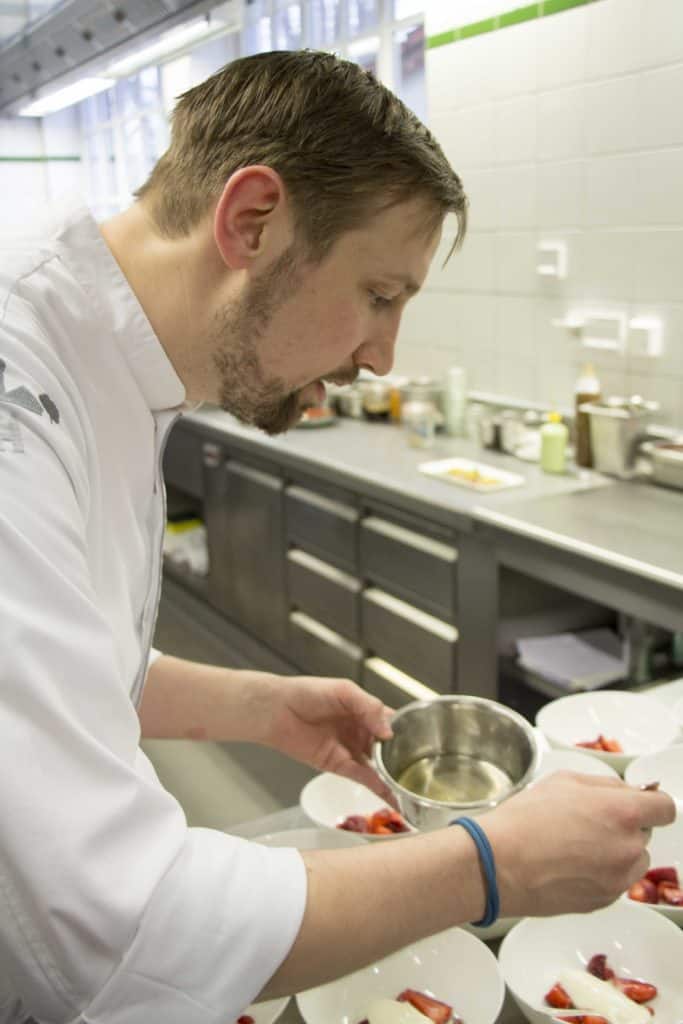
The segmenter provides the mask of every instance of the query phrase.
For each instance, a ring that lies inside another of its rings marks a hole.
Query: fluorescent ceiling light
[[[110,78],[94,78],[81,79],[61,89],[46,95],[29,104],[18,111],[18,116],[33,117],[41,117],[74,104],[88,97],[96,94],[109,88],[115,84],[115,80]]]
[[[190,45],[207,38],[224,32],[226,27],[224,23],[202,18],[190,23],[179,26],[165,33],[154,43],[130,54],[115,62],[106,69],[106,73],[119,77],[126,77],[145,67],[158,63],[163,59],[179,53]]]

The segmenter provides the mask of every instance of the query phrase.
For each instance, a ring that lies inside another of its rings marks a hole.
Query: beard
[[[285,432],[297,423],[305,409],[315,403],[301,401],[302,388],[292,390],[282,377],[266,378],[257,355],[258,341],[264,334],[276,310],[285,302],[295,296],[301,285],[304,273],[304,262],[292,245],[258,278],[251,283],[244,297],[223,307],[216,315],[210,339],[214,365],[219,378],[219,401],[221,408],[243,422],[257,427],[270,435]],[[341,367],[330,373],[327,379],[340,383],[350,383],[357,378],[358,369]]]

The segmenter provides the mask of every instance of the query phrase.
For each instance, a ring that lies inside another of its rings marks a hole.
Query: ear
[[[229,178],[217,203],[214,219],[214,240],[224,262],[230,269],[250,269],[259,258],[268,263],[291,243],[293,234],[285,184],[277,172],[266,166],[255,165],[240,169]]]

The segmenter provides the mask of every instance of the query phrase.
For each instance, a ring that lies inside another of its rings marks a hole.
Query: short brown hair
[[[263,53],[233,61],[179,98],[172,116],[172,142],[135,196],[146,199],[158,229],[168,238],[187,234],[200,220],[220,194],[232,172],[253,164],[267,165],[280,174],[290,194],[297,226],[312,258],[321,258],[343,232],[359,227],[380,210],[407,199],[423,196],[433,211],[424,230],[430,234],[450,211],[457,216],[458,228],[454,249],[463,239],[466,227],[467,203],[462,184],[430,131],[392,92],[356,64],[327,53],[303,50]]]

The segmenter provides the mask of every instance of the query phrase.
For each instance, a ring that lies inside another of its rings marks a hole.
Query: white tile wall
[[[424,293],[407,312],[397,356],[402,367],[433,357],[440,368],[459,361],[482,387],[514,397],[569,405],[581,362],[597,363],[605,392],[639,392],[662,403],[662,419],[683,422],[683,0],[597,0],[584,6],[428,51],[427,74],[432,127],[462,178],[471,203],[470,232],[464,248],[444,269],[431,270]],[[657,360],[627,349],[622,353],[586,349],[576,335],[551,323],[574,311],[612,311],[626,317],[653,316],[663,320],[664,354]],[[511,0],[463,0],[456,5],[427,0],[428,35],[520,6]],[[568,245],[569,271],[566,281],[540,277],[536,271],[538,241],[563,241]]]
[[[0,160],[0,228],[3,238],[28,235],[40,232],[40,222],[48,218],[48,206],[61,198],[83,195],[82,169],[80,163],[64,162],[4,162]],[[66,111],[44,119],[22,118],[0,118],[0,155],[4,157],[41,157],[47,155],[69,155],[80,153],[80,143],[72,112]]]

